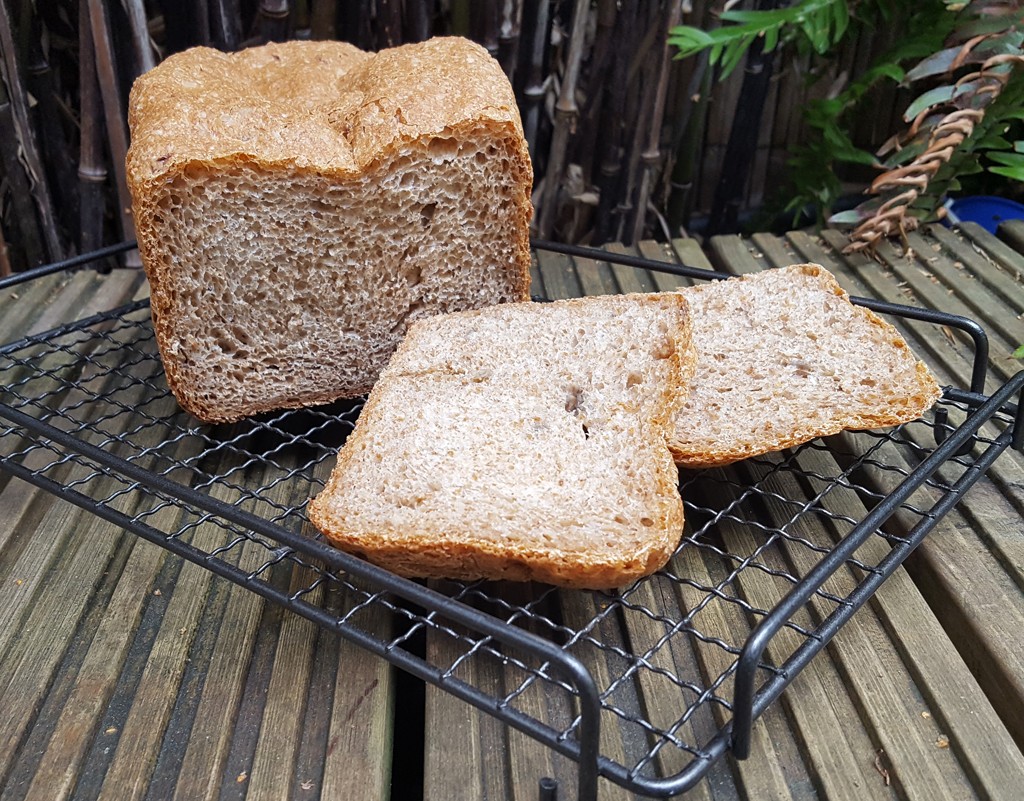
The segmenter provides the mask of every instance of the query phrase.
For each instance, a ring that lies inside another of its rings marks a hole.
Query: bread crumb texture
[[[867,429],[904,423],[919,417],[941,396],[941,390],[926,366],[918,360],[895,328],[870,310],[853,305],[833,275],[819,265],[804,263],[681,290],[690,302],[697,377],[678,415],[670,445],[677,463],[690,467],[716,466],[793,446],[846,429]]]
[[[534,580],[573,587],[602,588],[620,586],[662,567],[678,544],[684,522],[677,473],[665,440],[694,366],[686,307],[680,294],[597,297],[544,304],[520,303],[433,318],[415,323],[372,392],[324,490],[308,505],[309,518],[336,545],[405,576]]]
[[[156,333],[168,380],[181,405],[205,421],[229,421],[261,411],[307,405],[367,393],[412,321],[434,314],[528,299],[531,168],[512,89],[497,63],[481,47],[461,38],[441,38],[370,54],[343,43],[292,41],[228,54],[202,47],[174,55],[135,82],[128,110],[132,135],[128,172],[140,250],[150,283]]]

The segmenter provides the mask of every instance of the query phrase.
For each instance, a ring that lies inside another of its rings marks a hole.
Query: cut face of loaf
[[[405,576],[534,580],[572,587],[605,588],[620,586],[662,567],[678,544],[684,522],[677,475],[665,439],[693,366],[685,299],[678,294],[597,297],[543,304],[519,303],[434,318],[414,324],[372,392],[327,484],[307,508],[311,521],[337,546]]]
[[[140,250],[150,283],[157,338],[170,386],[183,407],[206,421],[229,421],[261,411],[308,405],[367,393],[412,321],[429,315],[528,298],[531,169],[512,90],[496,62],[478,45],[451,37],[370,54],[341,43],[288,42],[227,54],[201,48],[175,55],[137,81],[131,95],[130,119],[133,139],[128,164]]]
[[[696,379],[677,417],[670,446],[677,463],[690,467],[716,466],[793,446],[846,429],[867,429],[904,423],[919,417],[941,396],[941,390],[925,365],[918,361],[896,329],[869,310],[855,306],[830,273],[819,265],[807,264],[780,268],[682,290],[691,307],[693,344],[697,354]]]

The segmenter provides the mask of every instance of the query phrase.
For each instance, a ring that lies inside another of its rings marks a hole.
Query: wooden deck
[[[559,799],[575,798],[576,765],[494,719],[302,619],[20,480],[0,471],[0,801],[75,799],[428,799],[536,799],[542,775],[559,781]],[[709,801],[912,799],[1020,799],[1024,761],[1024,457],[1005,453],[973,489],[755,724],[749,760],[723,759],[684,797]],[[852,294],[959,313],[978,320],[991,335],[987,394],[1022,367],[1010,354],[1024,339],[1024,226],[1008,224],[999,240],[971,224],[956,232],[937,227],[909,236],[910,254],[883,247],[878,260],[841,256],[842,238],[835,234],[715,238],[702,251],[693,240],[641,244],[639,254],[738,274],[806,260],[827,265]],[[138,273],[116,269],[109,277],[86,273],[45,278],[0,296],[0,343],[114,306],[147,291]],[[670,289],[685,282],[658,274],[546,253],[536,263],[533,289],[552,297]],[[968,385],[973,348],[958,333],[909,321],[903,333],[944,384]],[[543,600],[569,628],[596,615],[601,596],[560,592]],[[852,443],[845,434],[799,455],[803,476],[827,473]],[[731,642],[750,622],[725,605],[707,608],[704,632]],[[716,656],[661,650],[656,667],[714,675]],[[674,690],[651,675],[635,700],[654,721]],[[742,597],[756,609],[772,604],[772,573],[764,571],[742,581]],[[614,635],[633,648],[658,636],[656,615],[628,621]],[[882,443],[873,479],[881,489],[896,480],[886,466],[910,467],[904,452]],[[865,515],[863,500],[851,493],[834,497],[831,514],[856,521]],[[508,677],[471,661],[476,686],[500,686]],[[668,600],[656,584],[642,590],[636,602],[655,613]],[[610,753],[627,753],[633,744],[606,725],[602,745]],[[739,548],[749,547],[750,531],[724,521],[722,537]],[[779,476],[778,497],[804,496],[809,490],[789,476]],[[428,636],[420,646],[428,657],[444,663],[446,641]],[[340,612],[353,602],[342,594],[324,592],[314,601]],[[636,797],[602,779],[601,801]],[[780,554],[790,569],[807,569],[806,555],[794,549]],[[856,571],[844,568],[828,586],[841,595]],[[867,560],[888,546],[878,537],[858,552]],[[658,769],[671,776],[679,758],[665,750]],[[806,615],[826,614],[829,605],[818,598]],[[904,509],[896,523],[908,530],[916,520]],[[702,562],[677,566],[698,573],[709,568]],[[511,596],[539,591],[526,586],[507,589]],[[788,514],[767,504],[766,519]],[[523,704],[545,705],[540,694]]]

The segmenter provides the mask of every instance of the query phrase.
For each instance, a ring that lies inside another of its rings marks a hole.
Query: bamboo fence
[[[125,104],[133,79],[170,54],[198,44],[228,50],[292,38],[339,39],[373,50],[442,35],[464,35],[481,43],[502,64],[516,92],[535,169],[536,236],[591,244],[679,236],[698,228],[714,207],[729,209],[723,224],[736,226],[748,210],[759,208],[785,175],[787,153],[805,134],[800,112],[808,97],[826,90],[833,77],[865,68],[885,36],[849,42],[827,74],[812,82],[797,60],[779,60],[759,95],[764,101],[758,125],[738,143],[738,129],[749,125],[743,69],[719,84],[704,59],[673,60],[665,32],[678,23],[712,27],[725,0],[275,0],[0,0],[0,274],[134,237],[123,168],[128,139]],[[861,142],[883,141],[896,128],[894,99],[880,98],[874,120],[865,120],[857,134]]]

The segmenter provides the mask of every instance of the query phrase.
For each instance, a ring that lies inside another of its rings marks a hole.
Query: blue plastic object
[[[953,224],[964,221],[976,222],[990,232],[995,233],[1000,223],[1005,220],[1024,219],[1024,204],[996,196],[969,196],[951,200],[946,205],[949,222]]]

